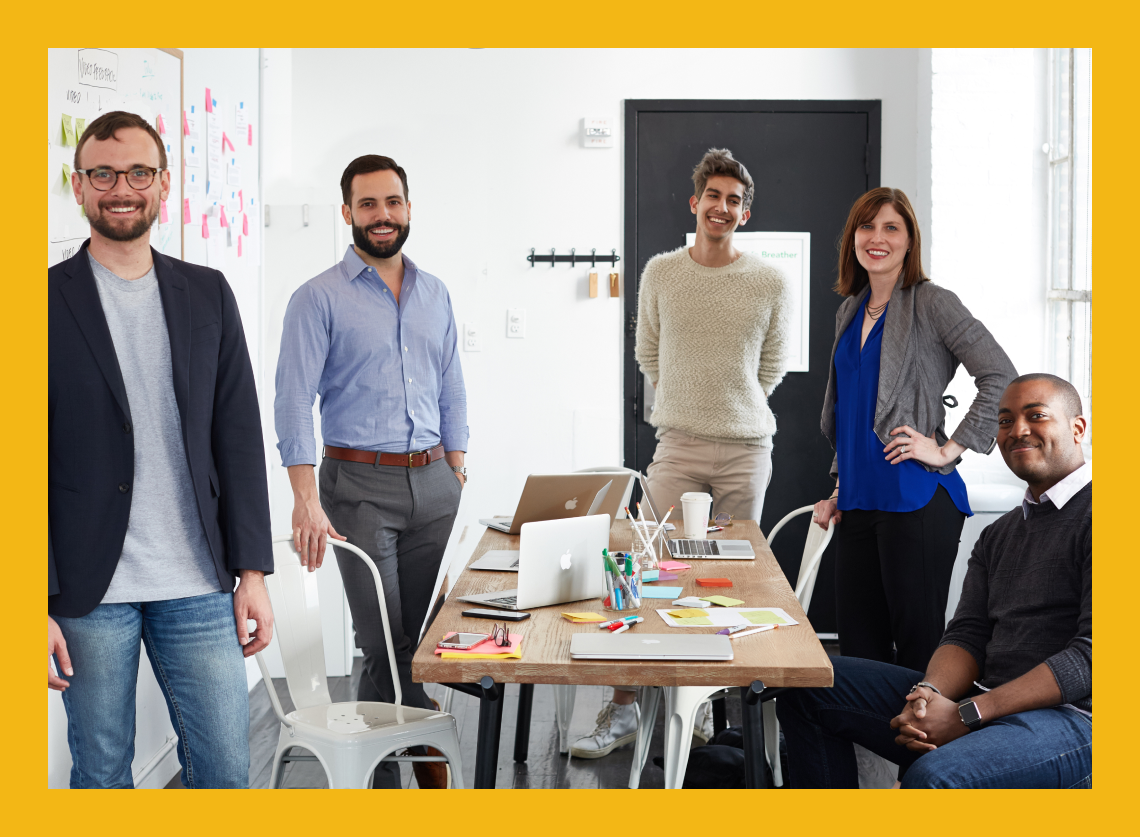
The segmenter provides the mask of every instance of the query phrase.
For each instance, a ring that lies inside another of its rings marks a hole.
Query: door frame
[[[643,400],[643,377],[639,372],[634,356],[640,262],[637,237],[637,147],[639,118],[642,113],[713,113],[736,112],[787,113],[851,113],[866,114],[868,127],[865,156],[865,172],[871,189],[881,183],[881,154],[882,100],[738,100],[626,99],[624,103],[624,227],[623,250],[627,266],[624,292],[623,391],[623,460],[625,467],[636,468],[636,435],[640,406]]]

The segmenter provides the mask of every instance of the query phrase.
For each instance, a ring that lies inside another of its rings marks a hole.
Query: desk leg
[[[742,729],[745,758],[745,783],[747,788],[761,788],[766,786],[764,767],[765,761],[761,696],[764,690],[764,683],[754,680],[748,687],[741,687]]]
[[[514,755],[514,761],[523,763],[527,762],[534,684],[520,684],[518,711],[515,732]]]
[[[502,722],[504,687],[500,684],[496,684],[491,676],[484,676],[479,683],[481,688],[474,787],[478,789],[494,789],[496,781],[499,743]]]
[[[726,700],[724,696],[717,699],[713,699],[711,704],[712,708],[713,726],[714,734],[722,731],[728,727],[727,721]]]

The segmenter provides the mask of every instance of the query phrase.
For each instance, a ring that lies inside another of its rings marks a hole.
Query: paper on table
[[[659,562],[659,568],[668,571],[691,569],[691,565],[683,562],[672,560]]]
[[[704,616],[711,620],[711,624],[720,627],[729,627],[754,624],[771,624],[791,626],[799,624],[780,608],[741,608],[715,607],[703,612]],[[677,627],[688,623],[669,615],[673,609],[660,609],[656,611],[669,626]],[[753,615],[746,618],[745,613]]]
[[[659,570],[644,570],[641,575],[643,583],[655,582],[659,580]]]
[[[669,615],[677,619],[701,616],[706,616],[705,610],[698,608],[681,608],[668,611]]]
[[[640,597],[643,599],[647,598],[656,599],[675,599],[679,597],[683,589],[682,587],[664,587],[642,586],[640,592]]]
[[[744,603],[744,601],[724,596],[716,595],[713,596],[701,597],[701,599],[723,607],[733,607]]]
[[[605,617],[599,614],[590,612],[573,613],[563,612],[562,616],[567,618],[576,623],[589,623],[606,621]]]
[[[524,636],[520,634],[508,634],[511,644],[508,648],[503,648],[496,646],[491,642],[484,642],[468,650],[446,649],[436,648],[434,653],[444,659],[516,659],[521,658],[521,642]]]
[[[659,581],[676,580],[679,576],[675,573],[663,571],[659,572],[657,580]]]
[[[703,614],[699,616],[681,617],[674,617],[673,621],[679,626],[713,626],[714,622],[706,615]]]

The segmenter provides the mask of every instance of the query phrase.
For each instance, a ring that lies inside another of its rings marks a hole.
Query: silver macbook
[[[606,593],[602,555],[602,550],[608,547],[611,522],[607,514],[561,520],[533,522],[523,525],[520,537],[518,588],[460,597],[460,601],[514,611],[603,597]]]
[[[668,539],[669,554],[674,558],[733,560],[753,559],[756,557],[752,544],[746,540],[732,540]]]
[[[716,634],[653,634],[632,631],[619,634],[588,632],[575,633],[571,640],[570,653],[571,659],[664,660],[688,660],[729,661],[733,659],[732,644],[728,636]]]
[[[480,524],[510,534],[519,534],[524,523],[586,516],[593,513],[592,508],[609,515],[612,521],[616,516],[624,492],[615,491],[611,497],[609,490],[615,478],[615,473],[578,473],[574,474],[529,475],[513,517],[497,517],[478,520]]]

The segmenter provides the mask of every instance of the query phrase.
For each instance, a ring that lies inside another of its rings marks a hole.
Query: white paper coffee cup
[[[703,492],[686,492],[681,496],[684,530],[685,537],[691,539],[703,539],[707,537],[707,530],[712,501],[711,495]]]

